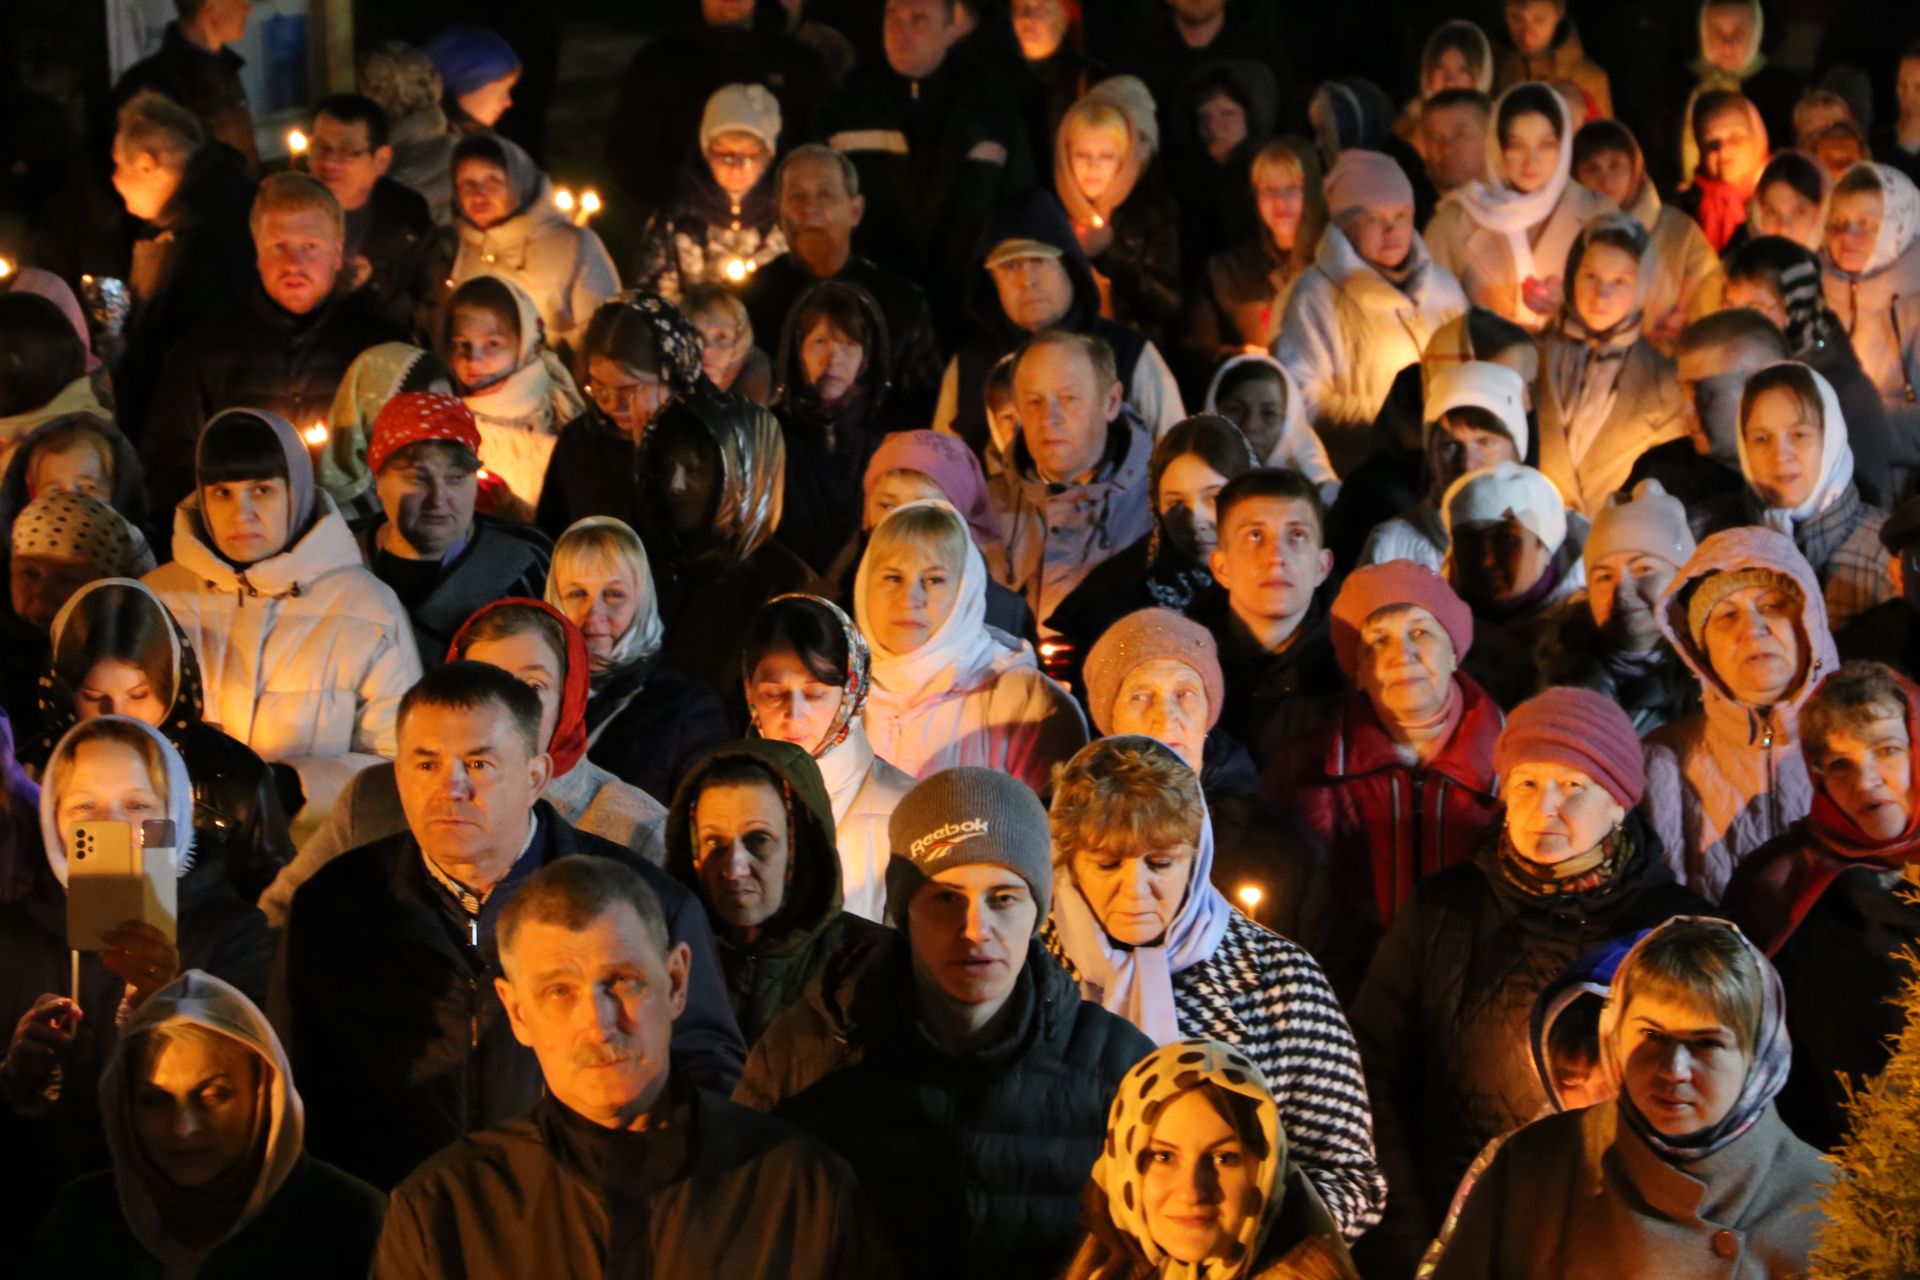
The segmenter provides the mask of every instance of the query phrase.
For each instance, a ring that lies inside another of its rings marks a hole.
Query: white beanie
[[[1525,406],[1526,389],[1524,380],[1518,372],[1499,364],[1483,361],[1439,365],[1430,377],[1426,393],[1424,420],[1429,429],[1449,411],[1466,407],[1479,408],[1493,415],[1514,445],[1517,457],[1525,457],[1529,446],[1529,432]]]
[[[745,132],[758,138],[771,152],[777,150],[782,121],[779,103],[768,89],[759,84],[728,84],[715,91],[708,100],[701,121],[699,135],[700,146],[704,150],[716,136],[728,132]]]
[[[1565,540],[1568,525],[1565,501],[1551,480],[1537,469],[1514,462],[1503,462],[1466,473],[1451,484],[1442,500],[1442,514],[1450,540],[1457,526],[1501,521],[1510,510],[1520,523],[1540,540],[1550,555],[1558,553]]]

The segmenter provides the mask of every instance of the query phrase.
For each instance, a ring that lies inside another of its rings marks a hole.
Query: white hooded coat
[[[239,570],[216,551],[201,519],[198,493],[182,502],[175,512],[174,559],[142,579],[179,622],[199,658],[206,694],[206,720],[270,761],[287,763],[298,771],[307,802],[291,825],[296,842],[305,838],[325,817],[339,791],[356,772],[397,751],[396,718],[400,697],[421,677],[421,665],[407,615],[394,593],[363,566],[357,542],[328,496],[316,494],[317,518],[286,549]]]
[[[1202,413],[1220,415],[1218,400],[1221,386],[1231,371],[1248,363],[1261,363],[1273,369],[1281,380],[1284,405],[1284,423],[1281,433],[1265,456],[1259,460],[1261,466],[1296,470],[1315,483],[1330,506],[1338,492],[1339,482],[1324,445],[1308,421],[1305,398],[1295,377],[1281,361],[1265,353],[1249,353],[1231,357],[1222,363],[1209,383]]]
[[[1298,384],[1305,414],[1327,448],[1336,471],[1349,471],[1365,458],[1371,447],[1371,428],[1400,370],[1417,363],[1437,328],[1467,311],[1467,297],[1453,273],[1435,262],[1419,234],[1413,235],[1406,281],[1395,285],[1364,260],[1339,227],[1329,226],[1323,234],[1313,266],[1301,275],[1288,301],[1274,353]]]

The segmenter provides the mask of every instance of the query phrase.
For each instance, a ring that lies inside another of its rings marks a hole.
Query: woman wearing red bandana
[[[1775,961],[1788,991],[1789,1029],[1796,1050],[1792,1073],[1779,1101],[1782,1118],[1809,1144],[1830,1149],[1847,1130],[1841,1072],[1855,1084],[1882,1071],[1903,1017],[1890,1001],[1911,974],[1899,953],[1920,941],[1920,907],[1913,899],[1915,867],[1920,864],[1920,797],[1913,753],[1920,736],[1920,686],[1879,663],[1846,664],[1823,683],[1799,714],[1802,746],[1816,789],[1810,815],[1741,865],[1722,906]]]

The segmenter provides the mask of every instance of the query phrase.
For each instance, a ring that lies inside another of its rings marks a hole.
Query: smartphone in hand
[[[69,949],[96,952],[105,948],[105,935],[125,922],[137,920],[159,928],[170,941],[177,938],[177,878],[175,873],[176,825],[168,820],[149,820],[136,825],[119,819],[76,823],[68,842],[67,932]]]

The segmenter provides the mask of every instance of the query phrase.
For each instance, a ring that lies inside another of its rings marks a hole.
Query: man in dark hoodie
[[[928,291],[937,321],[950,334],[959,324],[969,252],[1000,195],[1032,186],[1035,166],[1016,103],[984,68],[951,50],[965,33],[956,13],[956,0],[887,0],[883,22],[885,63],[861,67],[822,109],[817,134],[854,161],[868,205],[858,246],[881,264],[920,281]]]
[[[726,1004],[706,919],[694,899],[663,873],[610,842],[572,828],[540,797],[553,765],[540,746],[541,702],[533,690],[499,667],[456,661],[430,671],[401,701],[396,779],[409,830],[347,852],[319,869],[293,896],[285,940],[286,977],[298,1075],[317,1152],[380,1187],[390,1188],[423,1160],[470,1130],[519,1115],[540,1099],[540,1063],[515,1038],[492,982],[501,975],[499,931],[502,912],[535,872],[572,854],[604,857],[631,867],[660,896],[671,942],[682,949],[687,1005],[674,1024],[673,1047],[688,1078],[708,1088],[727,1089],[738,1074],[743,1046]]]
[[[990,443],[1007,450],[1011,441],[989,439],[984,393],[987,380],[997,362],[1042,331],[1061,330],[1103,340],[1111,350],[1125,401],[1154,437],[1186,416],[1180,392],[1165,358],[1141,332],[1103,317],[1095,274],[1058,199],[1044,190],[1031,190],[1005,204],[981,239],[968,289],[968,311],[974,326],[946,367],[934,416],[934,428],[959,436],[984,457]]]
[[[1106,1113],[1121,1078],[1153,1045],[1126,1021],[1085,1000],[1039,939],[1052,893],[1051,841],[1045,811],[1032,791],[1013,777],[984,768],[958,767],[923,780],[896,806],[889,823],[888,914],[900,932],[850,964],[829,963],[757,1044],[735,1099],[785,1119],[827,1142],[850,1163],[871,1196],[897,1255],[919,1276],[1040,1280],[1061,1275],[1080,1239],[1079,1194],[1104,1138]]]
[[[832,808],[817,764],[807,752],[785,741],[749,738],[716,747],[692,768],[675,795],[667,821],[665,869],[693,891],[707,910],[733,1011],[749,1047],[799,998],[814,974],[892,936],[885,927],[843,911],[841,870]]]
[[[167,358],[181,335],[245,299],[255,283],[253,255],[247,227],[254,186],[239,155],[224,144],[210,143],[192,114],[157,92],[139,93],[121,107],[113,147],[113,185],[130,215],[144,225],[133,246],[128,281],[132,307],[125,330],[125,353],[114,375],[119,423],[137,443],[141,438],[154,392]]]
[[[1154,0],[1155,13],[1119,60],[1118,69],[1136,74],[1147,83],[1155,101],[1168,116],[1161,123],[1171,151],[1182,151],[1199,144],[1193,120],[1173,111],[1188,86],[1209,64],[1228,57],[1256,61],[1272,74],[1280,120],[1292,122],[1299,105],[1289,57],[1274,37],[1271,5],[1253,3],[1248,0]]]

